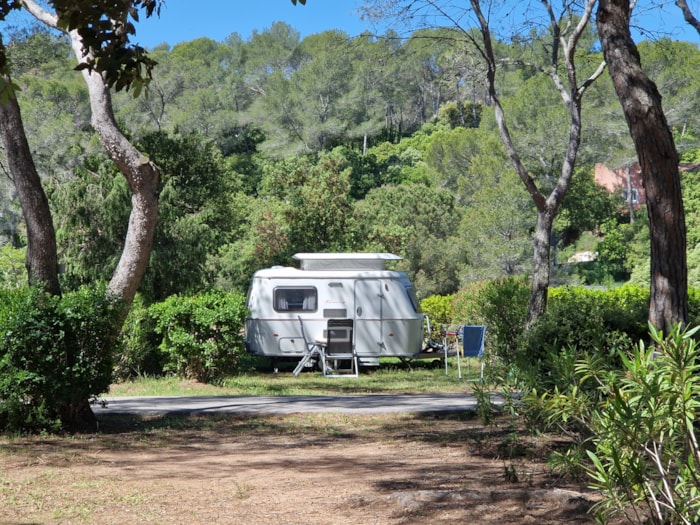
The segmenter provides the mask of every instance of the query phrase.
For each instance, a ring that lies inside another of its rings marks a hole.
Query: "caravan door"
[[[383,287],[382,281],[378,279],[360,279],[355,281],[355,332],[356,350],[359,356],[378,357],[384,353],[383,328],[383,322],[384,298],[382,293]]]

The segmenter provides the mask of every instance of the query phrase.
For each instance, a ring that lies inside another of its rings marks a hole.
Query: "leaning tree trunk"
[[[155,232],[157,217],[159,170],[149,159],[138,151],[120,131],[113,112],[109,88],[102,74],[86,67],[82,72],[88,88],[92,114],[91,122],[107,153],[128,182],[132,195],[132,210],[130,216],[128,229],[121,258],[109,284],[108,292],[131,305],[148,265]],[[38,3],[28,0],[22,0],[23,7],[39,20],[47,25],[60,30],[58,16],[43,9]],[[74,54],[80,63],[86,58],[82,39],[77,30],[68,31]]]
[[[119,130],[113,113],[109,88],[100,73],[82,70],[88,89],[92,114],[91,122],[101,141],[108,155],[117,166],[128,182],[132,195],[132,206],[126,238],[121,256],[108,287],[108,293],[119,298],[128,305],[132,304],[149,262],[156,227],[158,198],[158,169],[148,158],[139,152]],[[70,423],[89,422],[95,419],[88,399],[77,399],[65,406],[63,417]],[[82,53],[81,39],[75,30],[70,35],[75,54],[80,59]]]
[[[656,86],[643,72],[638,51],[629,31],[630,8],[628,0],[601,0],[598,9],[597,24],[605,58],[632,137],[640,164],[646,197],[651,241],[651,287],[649,311],[649,320],[654,326],[668,331],[674,323],[687,323],[688,307],[686,244],[686,231],[679,172],[679,158],[671,132],[662,109],[661,98]]]
[[[121,257],[109,284],[109,291],[130,305],[133,301],[149,262],[156,227],[158,200],[158,185],[159,173],[157,167],[147,157],[137,150],[118,128],[113,112],[109,89],[101,74],[85,69],[83,73],[88,88],[92,114],[91,122],[109,156],[115,163],[128,182],[132,195],[132,206],[127,233]],[[80,61],[82,55],[82,43],[77,31],[71,31],[70,35],[74,52]]]
[[[4,85],[2,100],[0,100],[0,132],[7,157],[11,175],[18,193],[27,229],[27,243],[26,264],[30,285],[42,286],[48,293],[59,296],[61,292],[58,277],[58,264],[55,232],[48,202],[33,160],[24,129],[19,104],[9,86],[10,78],[6,76],[0,78],[0,83]]]

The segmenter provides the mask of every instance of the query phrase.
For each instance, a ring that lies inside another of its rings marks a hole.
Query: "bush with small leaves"
[[[148,307],[144,302],[141,295],[137,295],[125,320],[122,330],[122,344],[114,359],[114,381],[125,381],[136,377],[151,376],[162,376],[165,364],[165,356],[159,347],[160,339],[155,331],[155,320]]]
[[[429,317],[432,332],[431,337],[436,338],[441,337],[441,326],[452,324],[453,315],[452,306],[452,296],[447,296],[433,295],[420,301],[421,310]]]
[[[113,350],[119,343],[118,330],[123,304],[106,296],[104,287],[84,287],[61,297],[50,296],[35,288],[24,288],[16,290],[0,290],[0,429],[13,431],[55,429],[76,423],[92,415],[88,403],[91,398],[107,391],[111,382]]]
[[[242,333],[247,311],[245,298],[242,294],[217,291],[211,291],[192,296],[172,296],[162,302],[152,305],[149,310],[155,321],[154,331],[162,338],[159,347],[166,357],[165,370],[186,378],[191,378],[203,382],[213,382],[225,376],[236,372],[245,354]]]

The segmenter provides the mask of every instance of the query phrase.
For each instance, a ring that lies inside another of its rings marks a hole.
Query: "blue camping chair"
[[[483,382],[484,364],[483,358],[484,356],[484,344],[485,340],[486,326],[478,325],[465,325],[462,329],[463,351],[463,357],[476,357],[481,359],[480,372],[480,378]]]

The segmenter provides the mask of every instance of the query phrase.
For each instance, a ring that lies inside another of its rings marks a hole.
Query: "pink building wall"
[[[646,204],[644,188],[643,189],[640,165],[636,163],[628,168],[620,168],[612,170],[603,164],[599,163],[595,165],[594,178],[596,182],[610,191],[624,195],[628,187],[627,171],[629,168],[629,185],[632,191],[634,205],[639,206]]]

